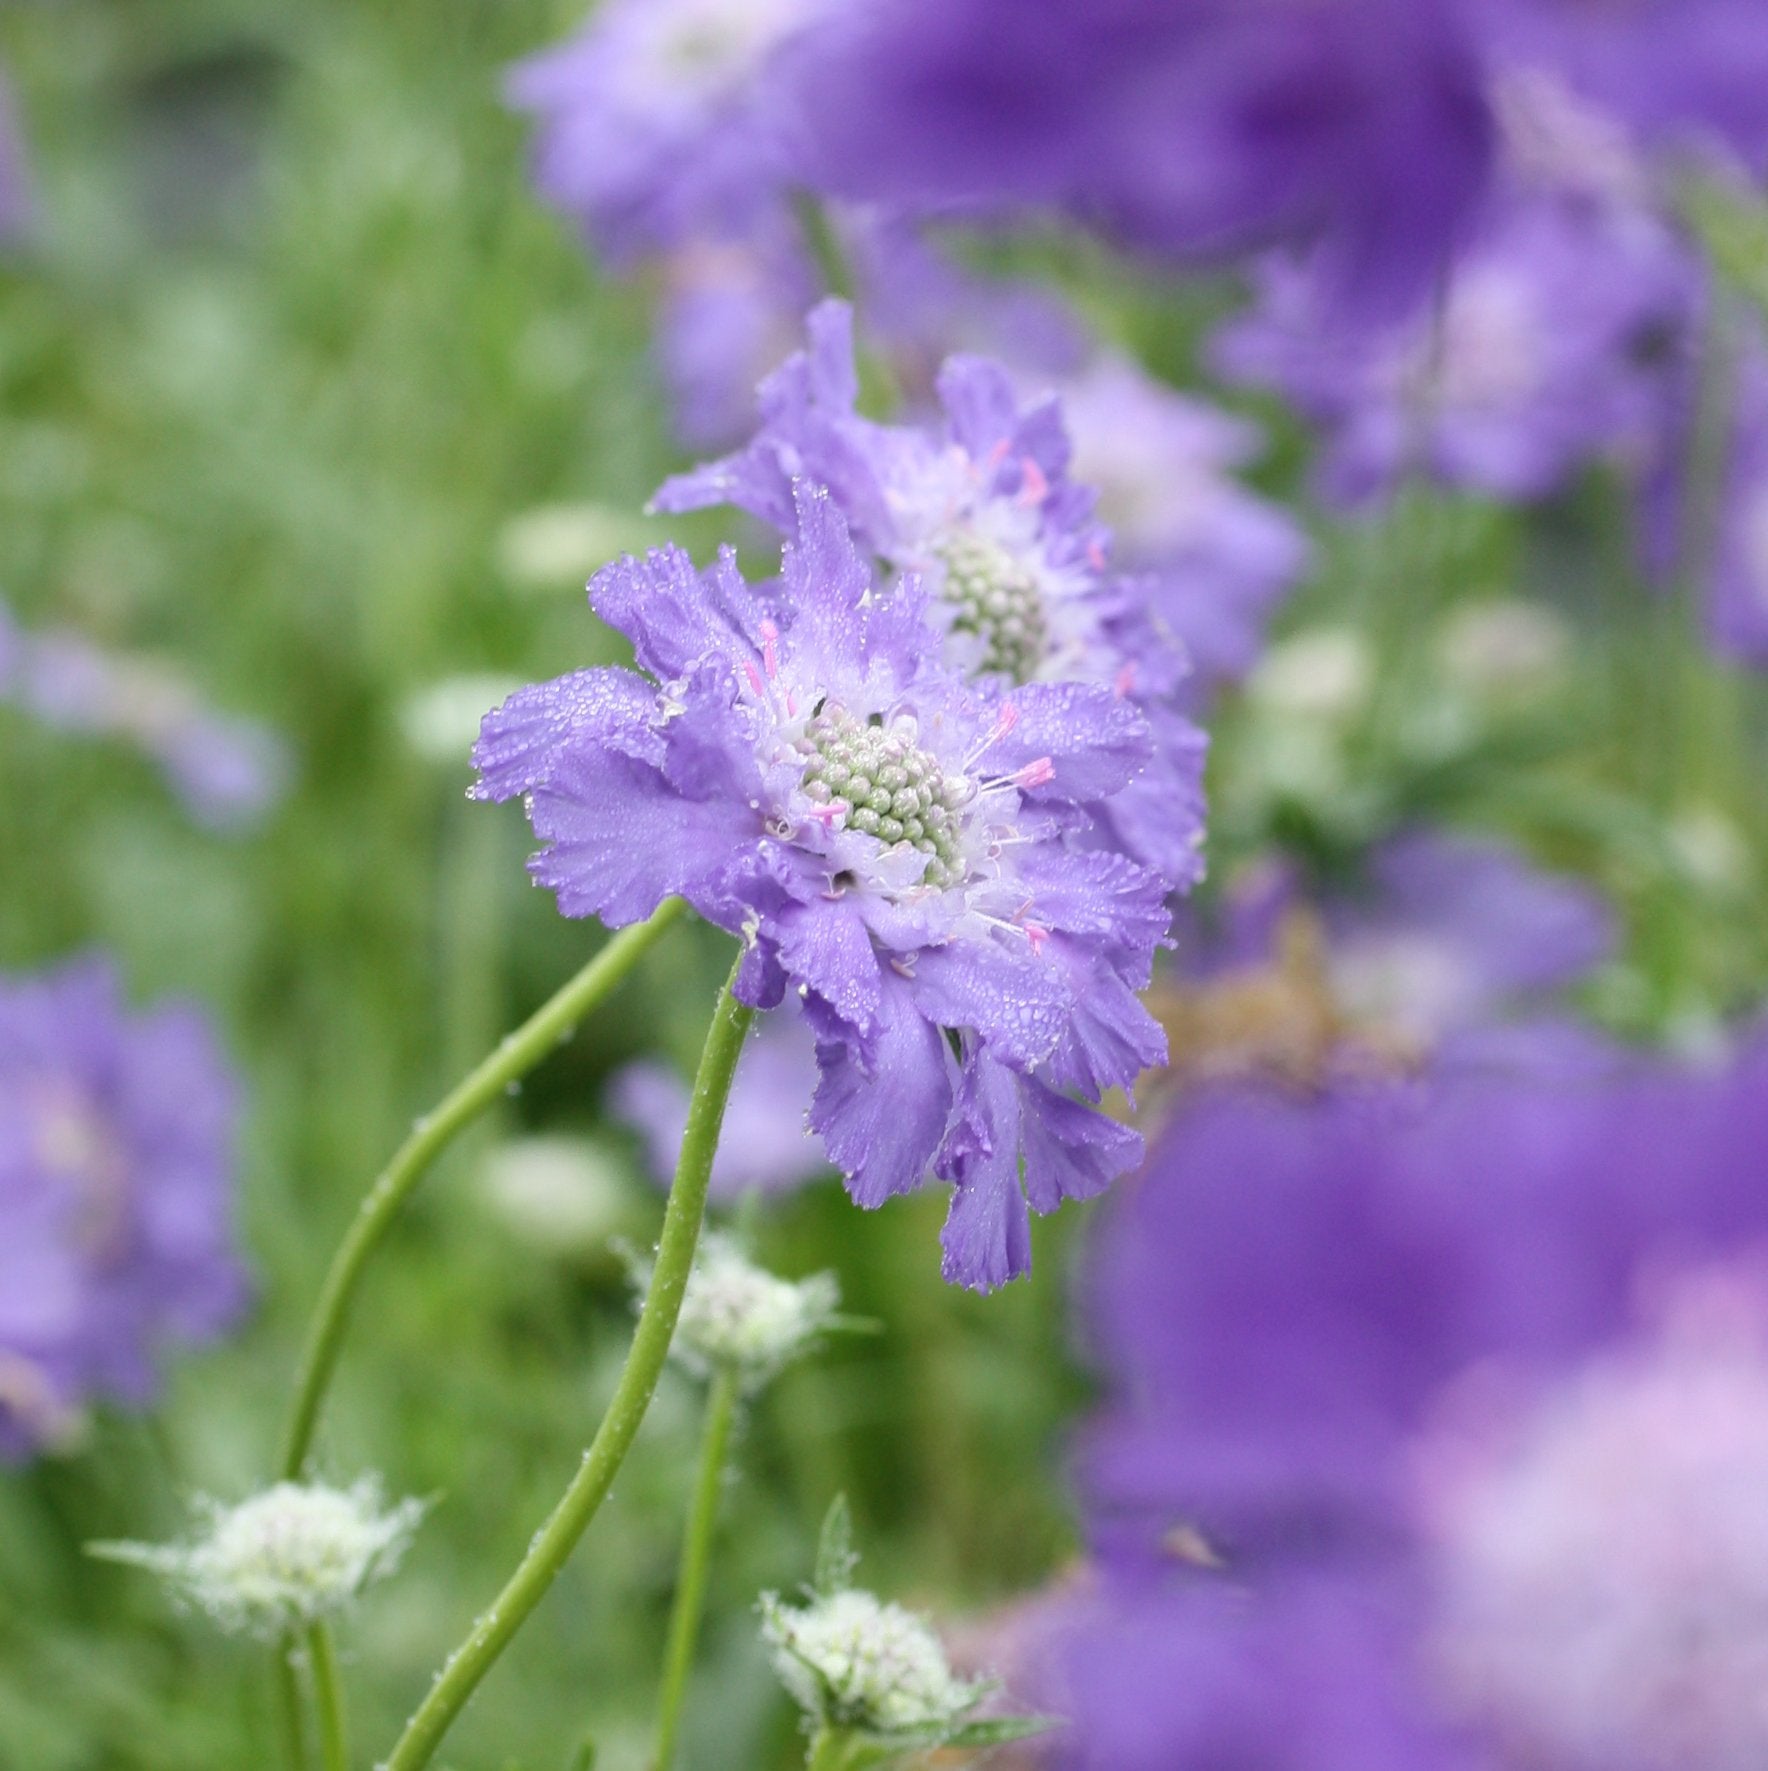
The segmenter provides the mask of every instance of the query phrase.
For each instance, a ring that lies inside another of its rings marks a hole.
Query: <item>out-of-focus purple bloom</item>
[[[1053,1764],[1127,1771],[1245,1762],[1267,1771],[1596,1771],[1743,1771],[1768,1747],[1759,1669],[1768,1648],[1768,1545],[1760,1499],[1767,1481],[1768,1199],[1759,1178],[1768,1052],[1758,1044],[1718,1074],[1674,1071],[1589,1040],[1532,1045],[1524,1062],[1447,1063],[1408,1081],[1335,1087],[1307,1101],[1249,1087],[1210,1091],[1175,1120],[1136,1189],[1124,1197],[1091,1270],[1095,1343],[1112,1377],[1112,1401],[1085,1438],[1080,1463],[1101,1577],[1045,1643],[1076,1724]]]
[[[1062,383],[1062,412],[1074,446],[1073,477],[1098,493],[1100,516],[1113,532],[1118,556],[1126,566],[1159,574],[1161,617],[1184,643],[1198,685],[1242,677],[1259,656],[1267,619],[1310,564],[1311,546],[1293,517],[1240,484],[1232,472],[1255,459],[1263,446],[1255,425],[1153,381],[1129,360],[1104,354],[1083,373]]]
[[[1649,138],[1688,148],[1718,145],[1737,153],[1757,173],[1768,167],[1768,38],[1756,0],[1470,0],[1469,9],[1497,65],[1550,69],[1581,94],[1612,111]]]
[[[293,772],[286,743],[266,726],[222,714],[205,706],[188,683],[158,662],[107,651],[71,628],[48,628],[29,632],[9,623],[0,634],[0,699],[10,700],[47,725],[63,731],[118,738],[135,745],[161,768],[173,790],[197,823],[221,831],[245,830],[259,823],[281,799]]]
[[[671,395],[678,436],[691,447],[728,447],[752,429],[755,385],[788,354],[801,336],[803,316],[821,292],[816,267],[794,218],[783,210],[758,221],[746,240],[694,241],[663,260],[665,295],[657,341],[660,366]],[[931,392],[940,362],[954,349],[988,351],[1032,372],[1058,376],[1074,368],[1084,354],[1084,338],[1078,319],[1052,294],[1019,280],[974,274],[947,255],[910,219],[859,207],[835,207],[825,217],[833,239],[845,257],[871,349],[896,382],[905,401],[919,403]]]
[[[1420,295],[1440,270],[1482,195],[1490,157],[1489,119],[1477,57],[1449,0],[1095,0],[1026,6],[1007,0],[883,0],[847,12],[806,44],[793,69],[794,98],[804,118],[806,169],[825,189],[917,206],[938,202],[1067,210],[1136,244],[1183,257],[1228,253],[1277,240],[1317,243],[1332,259],[1337,284],[1362,304],[1392,305]]]
[[[22,1457],[63,1437],[85,1404],[103,1399],[143,1407],[157,1389],[157,1359],[166,1343],[211,1340],[238,1319],[246,1287],[231,1236],[235,1089],[202,1015],[192,1005],[166,1005],[138,1016],[126,1013],[112,966],[89,959],[41,975],[0,978],[0,1293],[0,1457]]]
[[[711,1193],[715,1200],[733,1202],[751,1191],[770,1194],[786,1193],[831,1172],[828,1160],[806,1124],[806,1111],[817,1082],[815,1044],[808,1020],[787,1004],[752,1035],[739,1061],[712,1170]],[[689,1088],[672,1066],[643,1059],[624,1068],[612,1081],[611,1105],[617,1116],[640,1133],[651,1178],[667,1187],[672,1181],[688,1116]]]
[[[1640,456],[1662,400],[1663,340],[1687,315],[1688,278],[1682,254],[1666,230],[1554,199],[1504,203],[1455,265],[1439,304],[1385,327],[1336,325],[1314,269],[1291,261],[1268,261],[1261,270],[1257,305],[1218,333],[1213,352],[1218,369],[1232,378],[1280,389],[1326,432],[1327,446],[1319,477],[1321,494],[1336,505],[1354,505],[1389,492],[1410,471],[1422,471],[1447,484],[1510,499],[1544,498],[1597,456]]]
[[[598,8],[578,36],[517,66],[509,82],[511,100],[537,119],[534,178],[544,196],[585,227],[600,253],[617,263],[681,245],[692,238],[746,237],[758,218],[778,205],[790,164],[776,84],[776,63],[818,8],[814,0],[615,0]]]
[[[850,309],[829,301],[810,315],[810,348],[790,358],[761,389],[762,427],[745,449],[667,481],[656,502],[671,511],[732,502],[788,534],[795,519],[794,486],[803,477],[830,490],[858,542],[893,572],[912,576],[926,592],[948,666],[977,681],[1097,683],[1140,706],[1154,728],[1155,757],[1127,790],[1117,783],[1094,812],[1125,852],[1185,886],[1200,872],[1202,735],[1172,705],[1186,662],[1163,623],[1159,578],[1118,575],[1109,565],[1110,532],[1094,519],[1092,493],[1068,477],[1069,444],[1056,399],[1021,405],[1005,368],[984,358],[952,357],[937,378],[945,421],[938,426],[882,425],[859,416]]]
[[[1136,1156],[1136,1136],[1082,1106],[1164,1056],[1158,1029],[1136,998],[1167,923],[1162,879],[1103,847],[1085,847],[1089,815],[1146,766],[1152,746],[1146,722],[1121,696],[1082,684],[968,685],[939,672],[925,593],[912,583],[880,591],[825,491],[802,487],[778,596],[763,596],[742,580],[728,551],[704,573],[676,548],[616,562],[592,582],[593,608],[632,639],[643,674],[594,668],[520,692],[487,718],[476,754],[482,799],[522,797],[543,847],[530,866],[567,913],[628,925],[676,894],[745,941],[740,997],[771,1008],[795,987],[816,1035],[819,1081],[810,1119],[859,1204],[873,1206],[937,1173],[955,1185],[944,1241],[947,1277],[986,1288],[1027,1270],[1028,1212],[1099,1191]]]
[[[1596,892],[1571,878],[1544,873],[1500,843],[1417,828],[1394,835],[1372,851],[1359,874],[1310,897],[1294,869],[1267,860],[1228,881],[1208,923],[1195,916],[1180,942],[1189,984],[1175,992],[1175,1021],[1194,991],[1229,1005],[1228,1013],[1205,1018],[1195,1037],[1177,1042],[1190,1068],[1207,1077],[1303,1069],[1304,1079],[1366,1069],[1369,1055],[1409,1067],[1442,1054],[1470,1056],[1491,1043],[1491,1028],[1540,1015],[1554,993],[1576,983],[1610,955],[1614,920]],[[1194,1049],[1217,1023],[1229,1037],[1220,1050]],[[1268,1051],[1258,1038],[1264,1017],[1276,1021]],[[1261,1015],[1260,989],[1270,994]],[[1298,923],[1309,938],[1295,941]]]
[[[17,120],[15,103],[9,85],[0,76],[0,246],[12,242],[24,233],[30,221],[33,208],[24,139]]]

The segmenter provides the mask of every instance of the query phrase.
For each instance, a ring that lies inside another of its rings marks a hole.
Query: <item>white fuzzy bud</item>
[[[384,1509],[379,1482],[368,1477],[348,1489],[283,1481],[232,1507],[208,1499],[197,1502],[202,1530],[190,1543],[169,1545],[122,1543],[93,1545],[94,1554],[152,1570],[227,1630],[273,1636],[337,1613],[374,1581],[393,1571],[426,1507],[413,1498]]]
[[[832,1273],[817,1273],[797,1282],[784,1279],[751,1262],[731,1238],[714,1234],[706,1237],[688,1281],[672,1349],[676,1361],[700,1376],[721,1369],[734,1369],[745,1389],[756,1388],[810,1347],[832,1319],[839,1305],[839,1289]]]
[[[956,1678],[937,1635],[925,1620],[864,1590],[849,1589],[814,1598],[803,1607],[788,1606],[775,1594],[763,1594],[761,1635],[779,1677],[798,1704],[819,1724],[886,1735],[939,1730],[955,1726],[992,1688],[986,1683]]]

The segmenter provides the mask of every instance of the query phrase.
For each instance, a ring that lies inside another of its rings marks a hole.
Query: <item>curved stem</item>
[[[754,1011],[734,998],[735,967],[714,1012],[696,1077],[675,1176],[667,1204],[653,1274],[627,1359],[609,1406],[575,1477],[506,1585],[449,1659],[382,1766],[382,1771],[415,1771],[428,1764],[456,1715],[552,1584],[609,1491],[644,1418],[673,1336],[700,1232],[712,1164],[736,1063]]]
[[[422,1118],[371,1187],[332,1262],[310,1325],[295,1397],[285,1436],[281,1475],[292,1481],[302,1477],[323,1399],[338,1360],[351,1308],[364,1268],[418,1182],[456,1134],[502,1095],[507,1086],[537,1065],[573,1027],[621,982],[658,937],[687,907],[678,899],[666,900],[647,921],[621,932],[519,1029],[505,1038],[431,1113]]]
[[[273,1658],[278,1720],[283,1737],[287,1771],[307,1771],[308,1763],[301,1688],[293,1658],[293,1637],[283,1636],[276,1644]]]
[[[652,1771],[671,1771],[678,1737],[681,1711],[702,1619],[719,1498],[738,1393],[735,1371],[726,1365],[714,1376],[709,1394],[698,1470],[686,1527],[668,1633],[659,1707],[659,1726]]]
[[[848,1742],[846,1734],[840,1730],[825,1726],[819,1729],[812,1742],[806,1760],[806,1771],[841,1771],[846,1759]]]
[[[318,1714],[321,1761],[325,1771],[348,1771],[349,1761],[345,1715],[335,1647],[331,1631],[325,1623],[319,1621],[310,1628],[307,1639],[316,1709]]]

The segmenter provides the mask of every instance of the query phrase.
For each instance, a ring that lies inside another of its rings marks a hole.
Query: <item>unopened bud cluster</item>
[[[955,610],[954,629],[978,635],[987,647],[979,668],[986,673],[1002,673],[1018,684],[1032,679],[1045,658],[1049,637],[1041,590],[1034,573],[991,537],[961,527],[944,536],[936,550],[945,567],[944,599]]]
[[[785,1280],[750,1261],[731,1238],[712,1234],[705,1239],[685,1291],[671,1354],[699,1376],[723,1369],[734,1370],[746,1390],[756,1388],[811,1346],[831,1321],[839,1305],[839,1289],[832,1274],[818,1273],[799,1281]]]
[[[958,821],[956,815],[973,791],[966,780],[948,781],[937,759],[918,746],[912,721],[902,718],[887,726],[863,723],[840,706],[830,705],[812,719],[798,745],[807,758],[802,779],[805,792],[818,803],[845,807],[845,825],[889,844],[906,844],[928,857],[927,882],[941,887],[951,882],[958,864]]]
[[[778,1675],[792,1696],[819,1725],[885,1735],[937,1731],[953,1727],[988,1694],[989,1685],[956,1678],[932,1626],[909,1611],[861,1589],[848,1589],[815,1597],[801,1608],[788,1605],[775,1594],[763,1594],[761,1635]]]
[[[180,1545],[110,1544],[93,1546],[97,1554],[154,1571],[227,1630],[271,1636],[308,1625],[341,1610],[371,1583],[393,1571],[425,1510],[422,1502],[409,1498],[385,1509],[378,1481],[368,1478],[345,1490],[316,1483],[281,1482],[233,1507],[206,1500],[198,1503],[203,1529],[190,1543]]]

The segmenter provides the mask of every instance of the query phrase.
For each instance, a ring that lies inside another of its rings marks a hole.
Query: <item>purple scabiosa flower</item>
[[[806,1111],[817,1081],[814,1038],[807,1019],[788,1003],[754,1033],[741,1055],[726,1110],[723,1134],[712,1166],[711,1197],[722,1202],[735,1201],[751,1191],[772,1195],[792,1191],[829,1173],[828,1160],[806,1126]],[[689,1109],[689,1087],[672,1067],[656,1060],[640,1060],[625,1067],[613,1079],[610,1100],[614,1114],[640,1134],[650,1177],[666,1187],[673,1177]]]
[[[613,0],[597,9],[577,37],[516,66],[508,84],[510,100],[537,120],[533,175],[542,194],[585,228],[600,254],[619,264],[702,237],[745,237],[757,220],[779,205],[791,161],[776,88],[778,61],[820,9],[819,0]]]
[[[1182,979],[1161,985],[1155,1005],[1173,1040],[1173,1080],[1206,1081],[1254,1075],[1312,1088],[1347,1075],[1414,1069],[1433,1058],[1471,1056],[1493,1046],[1496,1028],[1539,1019],[1554,994],[1580,981],[1609,955],[1614,941],[1613,917],[1595,892],[1575,880],[1542,872],[1502,844],[1420,829],[1399,832],[1371,851],[1360,873],[1310,895],[1294,869],[1267,859],[1228,879],[1210,918],[1192,917]]]
[[[157,1359],[165,1343],[211,1340],[237,1320],[246,1292],[230,1229],[234,1086],[201,1014],[190,1005],[166,1005],[138,1016],[126,1013],[111,964],[93,958],[38,975],[0,978],[0,1278],[0,1457],[24,1457],[65,1437],[86,1402],[112,1400],[143,1407],[157,1388]]]
[[[795,521],[794,488],[801,477],[829,488],[859,543],[892,572],[913,575],[925,591],[947,664],[967,678],[1005,683],[1095,682],[1138,704],[1154,730],[1154,759],[1126,792],[1118,783],[1094,812],[1112,839],[1139,862],[1159,869],[1173,886],[1190,885],[1200,873],[1202,735],[1171,705],[1185,659],[1159,620],[1154,581],[1115,574],[1109,564],[1110,533],[1094,519],[1092,495],[1067,476],[1069,446],[1055,399],[1022,406],[1003,367],[984,358],[952,357],[938,376],[943,426],[882,425],[857,415],[851,309],[831,300],[810,314],[810,348],[788,360],[761,388],[761,429],[745,449],[665,482],[655,502],[665,510],[734,502],[787,534]]]
[[[1327,434],[1318,480],[1322,497],[1342,507],[1387,495],[1409,471],[1421,470],[1446,484],[1507,499],[1535,500],[1549,495],[1598,456],[1637,456],[1646,444],[1661,396],[1662,340],[1685,318],[1688,279],[1682,254],[1667,230],[1548,200],[1508,203],[1495,212],[1451,272],[1437,307],[1380,327],[1335,325],[1314,269],[1288,260],[1265,263],[1254,308],[1218,332],[1212,352],[1217,369],[1232,379],[1281,390]]]
[[[809,1119],[857,1202],[871,1207],[937,1173],[955,1186],[944,1242],[947,1277],[986,1289],[1027,1270],[1028,1212],[1099,1191],[1136,1156],[1138,1139],[1070,1098],[1129,1083],[1165,1051],[1156,1026],[1136,999],[1167,923],[1162,879],[1118,854],[1086,845],[1089,806],[1107,800],[1148,763],[1147,722],[1120,696],[1081,684],[967,685],[932,667],[927,596],[914,583],[878,590],[826,491],[801,487],[778,596],[765,599],[742,580],[728,551],[705,572],[674,548],[615,563],[591,583],[592,607],[631,638],[642,670],[592,669],[520,692],[486,718],[476,755],[481,799],[523,798],[543,847],[530,866],[566,912],[628,925],[674,893],[746,943],[738,994],[764,1008],[796,989],[815,1034],[819,1080]]]
[[[1118,556],[1130,567],[1159,575],[1161,616],[1184,644],[1196,683],[1204,685],[1243,676],[1262,649],[1265,627],[1272,613],[1308,567],[1312,551],[1305,534],[1285,511],[1248,490],[1232,473],[1257,457],[1262,444],[1255,425],[1155,382],[1130,360],[1106,354],[1062,385],[1062,413],[1074,445],[1073,475],[1098,492],[1100,517],[1112,528]]]
[[[1739,155],[1757,174],[1768,167],[1768,35],[1755,0],[1470,0],[1469,11],[1497,65],[1550,70],[1583,96],[1614,112],[1647,138],[1669,146],[1695,150],[1717,146]]]
[[[187,811],[200,824],[219,831],[244,830],[259,823],[284,796],[293,768],[284,740],[263,725],[222,714],[205,705],[188,682],[167,667],[150,659],[107,651],[73,628],[52,627],[30,632],[14,626],[0,640],[0,699],[10,700],[50,727],[69,732],[120,738],[135,745],[158,766]]]
[[[1248,1087],[1211,1090],[1178,1119],[1111,1223],[1090,1272],[1096,1347],[1112,1377],[1112,1400],[1085,1437],[1079,1467],[1101,1570],[1047,1648],[1075,1725],[1052,1764],[1119,1771],[1244,1762],[1268,1771],[1598,1771],[1742,1771],[1768,1747],[1760,1668],[1768,1649],[1768,1436],[1760,1427],[1768,1366],[1768,1199],[1759,1182],[1768,1052],[1759,1043],[1716,1073],[1679,1072],[1600,1044],[1559,1039],[1494,1062],[1445,1064],[1412,1081],[1336,1087],[1308,1100]]]
[[[15,113],[16,108],[9,86],[0,77],[0,246],[15,241],[25,232],[32,214],[31,190],[23,138]]]
[[[1339,285],[1359,305],[1405,303],[1430,287],[1482,194],[1490,156],[1490,124],[1476,56],[1450,0],[1064,0],[1031,8],[1005,0],[885,0],[849,11],[808,44],[793,69],[793,98],[804,119],[804,167],[826,190],[917,206],[940,202],[1067,211],[1136,245],[1187,259],[1281,240],[1319,243],[1335,265]]]

